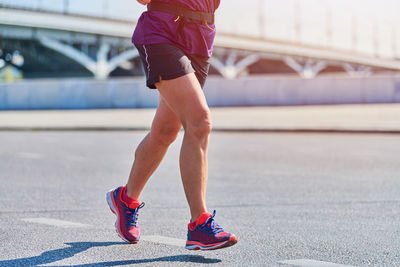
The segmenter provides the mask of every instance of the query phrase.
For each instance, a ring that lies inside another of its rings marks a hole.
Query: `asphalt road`
[[[164,161],[145,189],[141,200],[147,202],[139,217],[143,239],[138,245],[124,244],[114,232],[115,218],[106,205],[105,194],[109,189],[125,183],[130,169],[134,149],[145,133],[141,132],[0,132],[0,266],[113,266],[140,265],[191,266],[195,265],[224,266],[336,266],[344,265],[359,266],[400,266],[400,135],[320,134],[212,133],[209,155],[210,163],[209,173],[208,204],[210,211],[217,209],[216,221],[225,228],[238,236],[239,242],[236,246],[222,250],[203,252],[191,252],[183,248],[189,214],[179,176],[178,157],[181,137],[173,144]]]

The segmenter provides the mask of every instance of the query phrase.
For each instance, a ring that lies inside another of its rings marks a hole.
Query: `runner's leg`
[[[164,80],[155,84],[161,96],[179,119],[185,130],[180,157],[180,167],[183,185],[188,203],[190,207],[192,221],[196,220],[200,214],[207,211],[205,199],[207,180],[207,153],[209,136],[211,129],[211,118],[210,111],[203,92],[198,80],[194,74],[192,73],[170,80]]]
[[[135,158],[127,185],[126,190],[127,196],[133,199],[138,199],[147,181],[157,168],[166,153],[169,146],[176,138],[182,126],[179,119],[175,114],[168,106],[162,97],[160,97],[160,101],[152,125],[151,130],[136,149]]]

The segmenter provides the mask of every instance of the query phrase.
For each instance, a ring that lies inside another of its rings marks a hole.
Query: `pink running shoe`
[[[122,199],[122,195],[125,191],[125,186],[121,186],[108,192],[106,196],[107,198],[107,202],[111,210],[117,217],[115,224],[116,231],[121,238],[125,241],[129,243],[137,243],[140,238],[140,231],[138,223],[138,210],[144,207],[145,203],[135,202],[131,204],[125,203]]]
[[[218,249],[231,246],[237,243],[238,241],[235,235],[226,232],[214,221],[214,217],[216,213],[215,209],[213,214],[206,212],[202,213],[199,217],[196,222],[189,223],[188,228],[188,232],[186,246],[185,248],[191,250],[211,250]]]

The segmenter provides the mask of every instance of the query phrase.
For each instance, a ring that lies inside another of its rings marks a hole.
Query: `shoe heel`
[[[110,191],[106,194],[106,199],[110,209],[115,215],[116,213],[116,212],[112,199],[111,200],[112,196],[111,196],[112,194],[112,190]]]

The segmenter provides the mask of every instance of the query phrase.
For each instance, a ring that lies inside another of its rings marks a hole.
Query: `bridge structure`
[[[294,34],[279,38],[268,35],[268,27],[273,24],[263,5],[270,0],[251,1],[257,6],[255,14],[242,14],[238,19],[243,20],[251,31],[232,26],[236,23],[233,19],[238,11],[222,4],[217,14],[217,36],[215,42],[215,50],[211,62],[213,69],[225,78],[231,79],[251,73],[251,68],[261,62],[269,61],[285,67],[305,78],[312,78],[329,68],[346,71],[351,75],[369,75],[376,70],[400,70],[400,35],[397,28],[393,28],[389,48],[383,52],[379,48],[383,46],[374,31],[378,31],[377,26],[371,25],[372,32],[370,41],[372,48],[371,52],[361,49],[357,20],[349,12],[351,25],[341,31],[350,41],[347,46],[338,46],[339,38],[335,39],[335,21],[329,6],[321,6],[321,11],[327,14],[324,26],[319,25],[319,35],[324,42],[308,41],[304,34],[308,27],[312,27],[309,22],[300,19],[302,1],[293,0],[293,21],[288,21],[285,29]],[[130,1],[132,6],[121,5],[126,9],[130,9],[129,15],[122,16],[119,12],[110,14],[109,10],[121,0],[104,0],[95,2],[101,9],[84,12],[85,8],[72,0],[52,0],[52,6],[44,5],[46,1],[34,0],[0,0],[0,35],[2,40],[29,40],[37,42],[40,46],[65,56],[83,67],[98,79],[105,79],[117,68],[129,69],[134,67],[131,61],[138,57],[138,52],[131,44],[130,39],[138,18],[143,9],[134,1]]]

